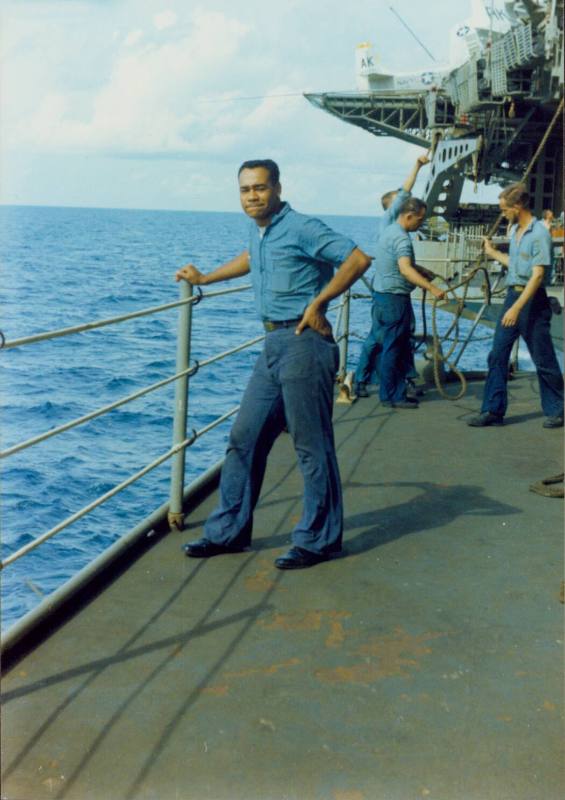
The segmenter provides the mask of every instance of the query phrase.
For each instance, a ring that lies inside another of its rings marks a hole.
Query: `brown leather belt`
[[[274,321],[264,320],[263,323],[264,328],[267,332],[271,332],[278,329],[283,328],[293,327],[299,323],[302,318],[295,318],[295,319],[279,321]]]

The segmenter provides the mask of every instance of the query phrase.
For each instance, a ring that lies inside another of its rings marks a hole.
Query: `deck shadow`
[[[348,488],[418,488],[422,493],[414,498],[399,504],[347,516],[344,525],[344,533],[360,528],[364,529],[352,538],[346,538],[344,557],[366,552],[405,536],[447,526],[460,516],[496,516],[522,513],[521,509],[501,502],[484,494],[484,487],[470,485],[442,486],[426,482],[364,483],[351,482]]]

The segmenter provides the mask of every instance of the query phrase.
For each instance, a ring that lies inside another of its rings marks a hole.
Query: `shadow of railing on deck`
[[[265,598],[253,607],[223,620],[207,622],[219,602],[226,597],[241,573],[252,559],[248,559],[238,569],[203,616],[189,630],[153,643],[131,648],[162,616],[180,596],[204,566],[204,562],[198,563],[191,573],[160,607],[117,652],[110,656],[92,661],[48,677],[3,695],[3,704],[53,685],[86,675],[86,679],[69,694],[50,714],[28,741],[25,747],[5,770],[2,776],[6,779],[11,775],[57,719],[105,670],[121,662],[146,655],[154,650],[166,650],[165,657],[151,674],[136,686],[125,702],[117,709],[88,749],[83,760],[68,778],[58,798],[63,798],[109,731],[133,700],[143,692],[170,659],[178,654],[178,648],[187,646],[192,639],[205,635],[219,627],[232,624],[239,619],[246,620],[245,631],[250,618],[253,623],[257,616],[269,608]]]

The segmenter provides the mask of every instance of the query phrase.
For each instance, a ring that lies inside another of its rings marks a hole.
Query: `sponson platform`
[[[215,499],[214,492],[189,512],[185,532],[153,537],[154,543],[35,649],[13,662],[3,681],[2,797],[11,800],[314,800],[559,800],[565,789],[560,764],[563,661],[560,594],[562,510],[560,501],[528,492],[529,484],[561,471],[562,431],[542,430],[535,376],[523,375],[511,383],[511,411],[503,428],[468,429],[464,419],[477,411],[482,385],[471,384],[465,399],[451,404],[428,392],[414,415],[382,408],[374,397],[335,410],[335,427],[346,508],[344,556],[296,573],[275,571],[272,559],[287,550],[290,531],[300,511],[301,482],[289,436],[282,435],[274,447],[257,516],[253,550],[198,562],[185,557],[180,548],[186,537],[197,538]]]

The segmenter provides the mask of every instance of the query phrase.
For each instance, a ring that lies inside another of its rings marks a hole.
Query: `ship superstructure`
[[[429,177],[423,196],[432,214],[458,226],[476,223],[478,219],[485,220],[485,210],[459,203],[465,180],[487,184],[492,182],[503,185],[520,180],[553,118],[563,93],[563,0],[507,0],[473,0],[470,18],[462,23],[452,32],[452,61],[449,66],[405,74],[395,74],[381,67],[371,45],[366,42],[357,48],[357,92],[306,94],[307,99],[314,105],[377,136],[390,136],[429,148],[432,155]],[[563,209],[562,181],[558,178],[563,172],[562,134],[563,124],[560,118],[553,126],[542,153],[538,157],[528,179],[535,212],[548,208],[558,215]]]

